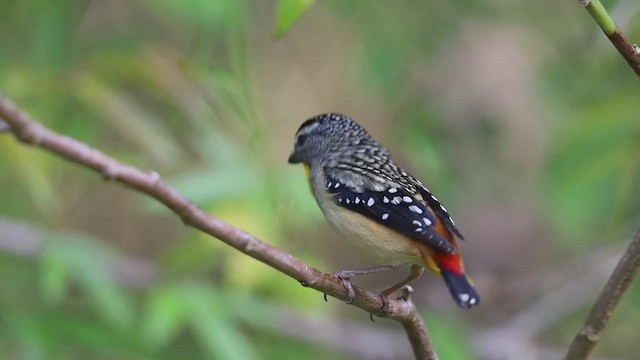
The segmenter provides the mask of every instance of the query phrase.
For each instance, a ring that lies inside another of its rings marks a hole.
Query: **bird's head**
[[[344,115],[336,113],[328,113],[315,116],[305,121],[298,130],[295,136],[294,150],[287,161],[292,164],[301,163],[312,165],[324,159],[329,154],[338,154],[352,147],[369,143],[374,142],[366,130],[350,118]]]

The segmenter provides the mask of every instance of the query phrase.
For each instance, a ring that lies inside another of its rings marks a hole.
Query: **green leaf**
[[[134,314],[132,304],[129,299],[125,294],[124,290],[115,284],[107,277],[105,273],[98,273],[92,272],[88,269],[84,269],[79,278],[82,287],[92,299],[97,311],[112,325],[119,329],[124,330],[132,325],[134,318]]]
[[[260,358],[246,335],[239,330],[232,317],[237,310],[236,306],[214,290],[200,285],[195,285],[188,288],[184,292],[190,313],[191,324],[195,335],[206,349],[212,358],[247,360]]]
[[[95,239],[84,235],[67,233],[53,235],[43,252],[43,256],[56,265],[50,265],[60,274],[54,274],[50,279],[48,274],[43,281],[43,291],[49,291],[52,300],[61,295],[67,282],[65,276],[69,276],[92,301],[98,313],[111,325],[118,329],[123,330],[131,326],[134,318],[133,306],[126,294],[124,289],[120,288],[110,276],[107,261],[112,252],[108,247],[102,245]]]
[[[167,344],[178,332],[185,322],[186,312],[186,305],[181,294],[181,289],[177,287],[170,287],[157,290],[151,295],[147,309],[147,314],[142,332],[145,338],[152,346],[157,347]]]
[[[42,278],[40,285],[43,296],[44,299],[52,303],[59,303],[63,300],[70,278],[71,272],[69,267],[61,257],[55,252],[44,252],[41,260],[42,272]]]
[[[280,0],[278,5],[276,27],[273,37],[280,38],[285,35],[292,25],[294,24],[307,8],[313,4],[315,0]]]

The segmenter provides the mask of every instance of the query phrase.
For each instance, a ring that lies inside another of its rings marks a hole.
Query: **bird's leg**
[[[361,269],[349,270],[345,270],[333,273],[331,275],[340,279],[347,292],[349,299],[346,304],[352,304],[355,298],[355,291],[351,282],[351,277],[355,276],[364,275],[389,271],[398,269],[400,265],[389,265],[385,266],[381,266]]]
[[[408,283],[419,278],[423,274],[424,270],[423,266],[416,265],[412,265],[409,275],[404,279],[398,283],[380,292],[381,296],[388,297],[395,292],[401,288]]]
[[[398,299],[408,299],[409,295],[414,291],[410,286],[406,285],[408,283],[419,278],[423,274],[424,270],[423,266],[416,265],[412,265],[409,275],[404,279],[400,282],[380,292],[379,293],[383,303],[382,310],[385,317],[389,310],[389,296],[401,288],[406,286],[407,288],[402,297]],[[370,318],[373,323],[373,314],[370,314]]]

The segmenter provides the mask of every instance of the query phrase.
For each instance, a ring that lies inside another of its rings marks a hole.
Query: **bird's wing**
[[[446,209],[434,195],[427,189],[423,185],[419,183],[416,187],[421,196],[422,196],[428,205],[443,222],[450,231],[463,241],[464,238],[456,226],[454,221]]]
[[[370,190],[365,187],[359,187],[358,191],[352,186],[329,175],[325,175],[325,185],[328,192],[334,195],[334,200],[337,205],[359,213],[372,219],[378,223],[406,235],[411,238],[424,243],[438,250],[450,253],[456,253],[456,248],[449,241],[437,233],[433,225],[436,224],[436,220],[425,204],[418,200],[408,191],[400,187],[389,187],[381,191]]]

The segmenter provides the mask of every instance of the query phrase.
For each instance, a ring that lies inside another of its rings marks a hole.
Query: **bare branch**
[[[19,110],[14,103],[0,94],[0,116],[9,126],[9,130],[21,142],[46,149],[71,161],[98,172],[107,180],[112,180],[150,196],[161,202],[181,218],[184,223],[217,238],[223,242],[297,280],[302,284],[344,301],[348,299],[347,292],[339,279],[316,269],[290,254],[266,243],[247,233],[224,222],[200,209],[175,190],[164,183],[157,172],[145,172],[139,169],[122,163],[83,143],[69,137],[58,134],[38,123]],[[389,300],[386,308],[381,297],[375,293],[355,286],[356,297],[352,305],[378,316],[388,317],[401,323],[407,334],[417,359],[438,359],[435,351],[431,345],[426,326],[422,317],[411,300]]]
[[[635,73],[640,77],[640,47],[632,43],[618,27],[602,5],[599,0],[579,0],[579,4],[585,8],[591,15],[601,28],[602,30],[626,61]]]
[[[591,310],[581,330],[574,339],[564,359],[567,360],[579,360],[586,359],[599,340],[602,332],[605,328],[617,305],[636,275],[640,266],[640,232],[638,232],[625,252]]]
[[[281,305],[267,304],[270,308],[269,321],[260,321],[259,326],[271,331],[276,331],[287,336],[325,347],[329,346],[343,351],[353,358],[372,360],[408,359],[413,351],[406,346],[406,336],[395,330],[368,327],[359,323],[310,315]],[[28,223],[6,218],[0,216],[0,252],[35,260],[42,255],[42,250],[46,245],[45,234],[49,234],[50,230],[43,229]],[[159,272],[153,263],[147,260],[116,253],[107,253],[105,259],[110,279],[120,285],[140,290],[148,290],[157,284]]]

